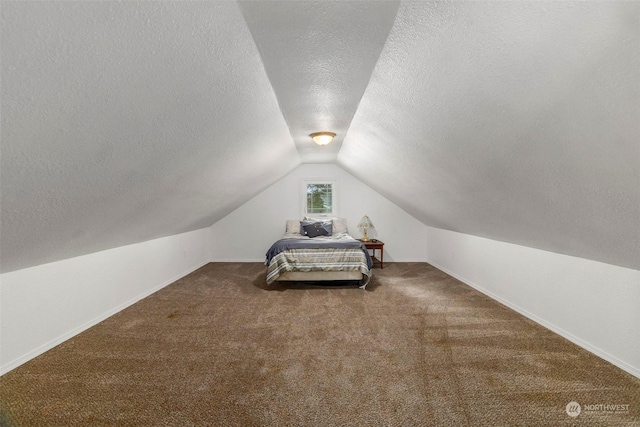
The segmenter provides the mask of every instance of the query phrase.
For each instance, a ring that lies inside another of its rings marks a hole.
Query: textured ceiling
[[[338,163],[428,225],[628,267],[640,268],[640,3],[602,2],[418,2],[401,4],[394,26],[339,154]]]
[[[399,2],[373,1],[337,2],[241,1],[240,5],[244,16],[259,49],[268,75],[302,161],[306,163],[318,163],[335,162],[343,139],[364,92],[395,18]],[[319,149],[308,136],[312,132],[325,130],[337,133],[334,142]]]
[[[209,226],[301,163],[261,61],[260,55],[235,2],[2,2],[2,163],[1,176],[2,204],[2,270],[8,271]]]
[[[640,2],[98,2],[2,2],[1,77],[1,240],[2,272],[209,226],[303,162],[336,162],[428,225],[640,269]],[[310,132],[327,129],[339,134],[334,144],[317,148],[308,138]]]

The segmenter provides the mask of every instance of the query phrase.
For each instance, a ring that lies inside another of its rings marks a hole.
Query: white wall
[[[256,262],[265,260],[265,254],[273,242],[282,237],[285,231],[285,220],[290,219],[301,219],[303,215],[302,208],[302,181],[306,179],[335,180],[338,193],[338,216],[347,218],[350,234],[357,238],[362,237],[357,225],[364,214],[368,214],[376,228],[369,231],[369,236],[385,242],[384,253],[384,261],[413,262],[424,262],[426,258],[426,226],[337,165],[331,164],[303,164],[286,176],[213,225],[211,229],[211,247],[212,261]]]
[[[101,321],[207,263],[209,259],[207,245],[209,228],[104,251],[7,273],[0,275],[0,374],[5,373]]]
[[[640,271],[598,262],[434,228],[428,227],[428,262],[433,265],[599,356],[640,378]]]
[[[301,181],[308,178],[335,179],[339,186],[339,215],[347,218],[350,230],[359,237],[356,225],[362,214],[369,214],[377,229],[377,237],[385,242],[387,261],[426,261],[632,374],[640,378],[640,271],[425,226],[336,165],[303,165],[209,228],[82,256],[0,275],[0,374],[5,373],[178,279],[210,261],[263,261],[268,246],[283,234],[285,220],[301,217]]]

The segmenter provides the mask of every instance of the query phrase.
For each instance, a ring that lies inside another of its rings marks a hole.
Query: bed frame
[[[363,280],[363,273],[356,271],[311,271],[307,272],[301,271],[291,271],[289,272],[285,272],[280,275],[276,281],[323,281],[346,280]]]
[[[296,281],[303,282],[311,281],[313,282],[336,281],[356,281],[360,282],[359,288],[364,289],[368,283],[367,277],[360,272],[356,271],[289,271],[281,274],[275,282],[292,282]]]

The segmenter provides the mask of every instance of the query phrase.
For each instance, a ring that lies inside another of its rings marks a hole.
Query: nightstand
[[[383,268],[384,244],[385,243],[379,240],[374,240],[364,241],[360,241],[365,245],[367,249],[372,251],[371,257],[375,267],[376,264],[379,264],[381,269]],[[380,250],[380,259],[376,258],[376,250]]]

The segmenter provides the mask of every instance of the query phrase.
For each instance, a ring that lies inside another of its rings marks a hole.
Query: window
[[[305,215],[329,215],[333,214],[337,211],[335,202],[336,198],[335,183],[331,181],[307,180],[303,182],[304,194],[304,203],[303,210]]]

